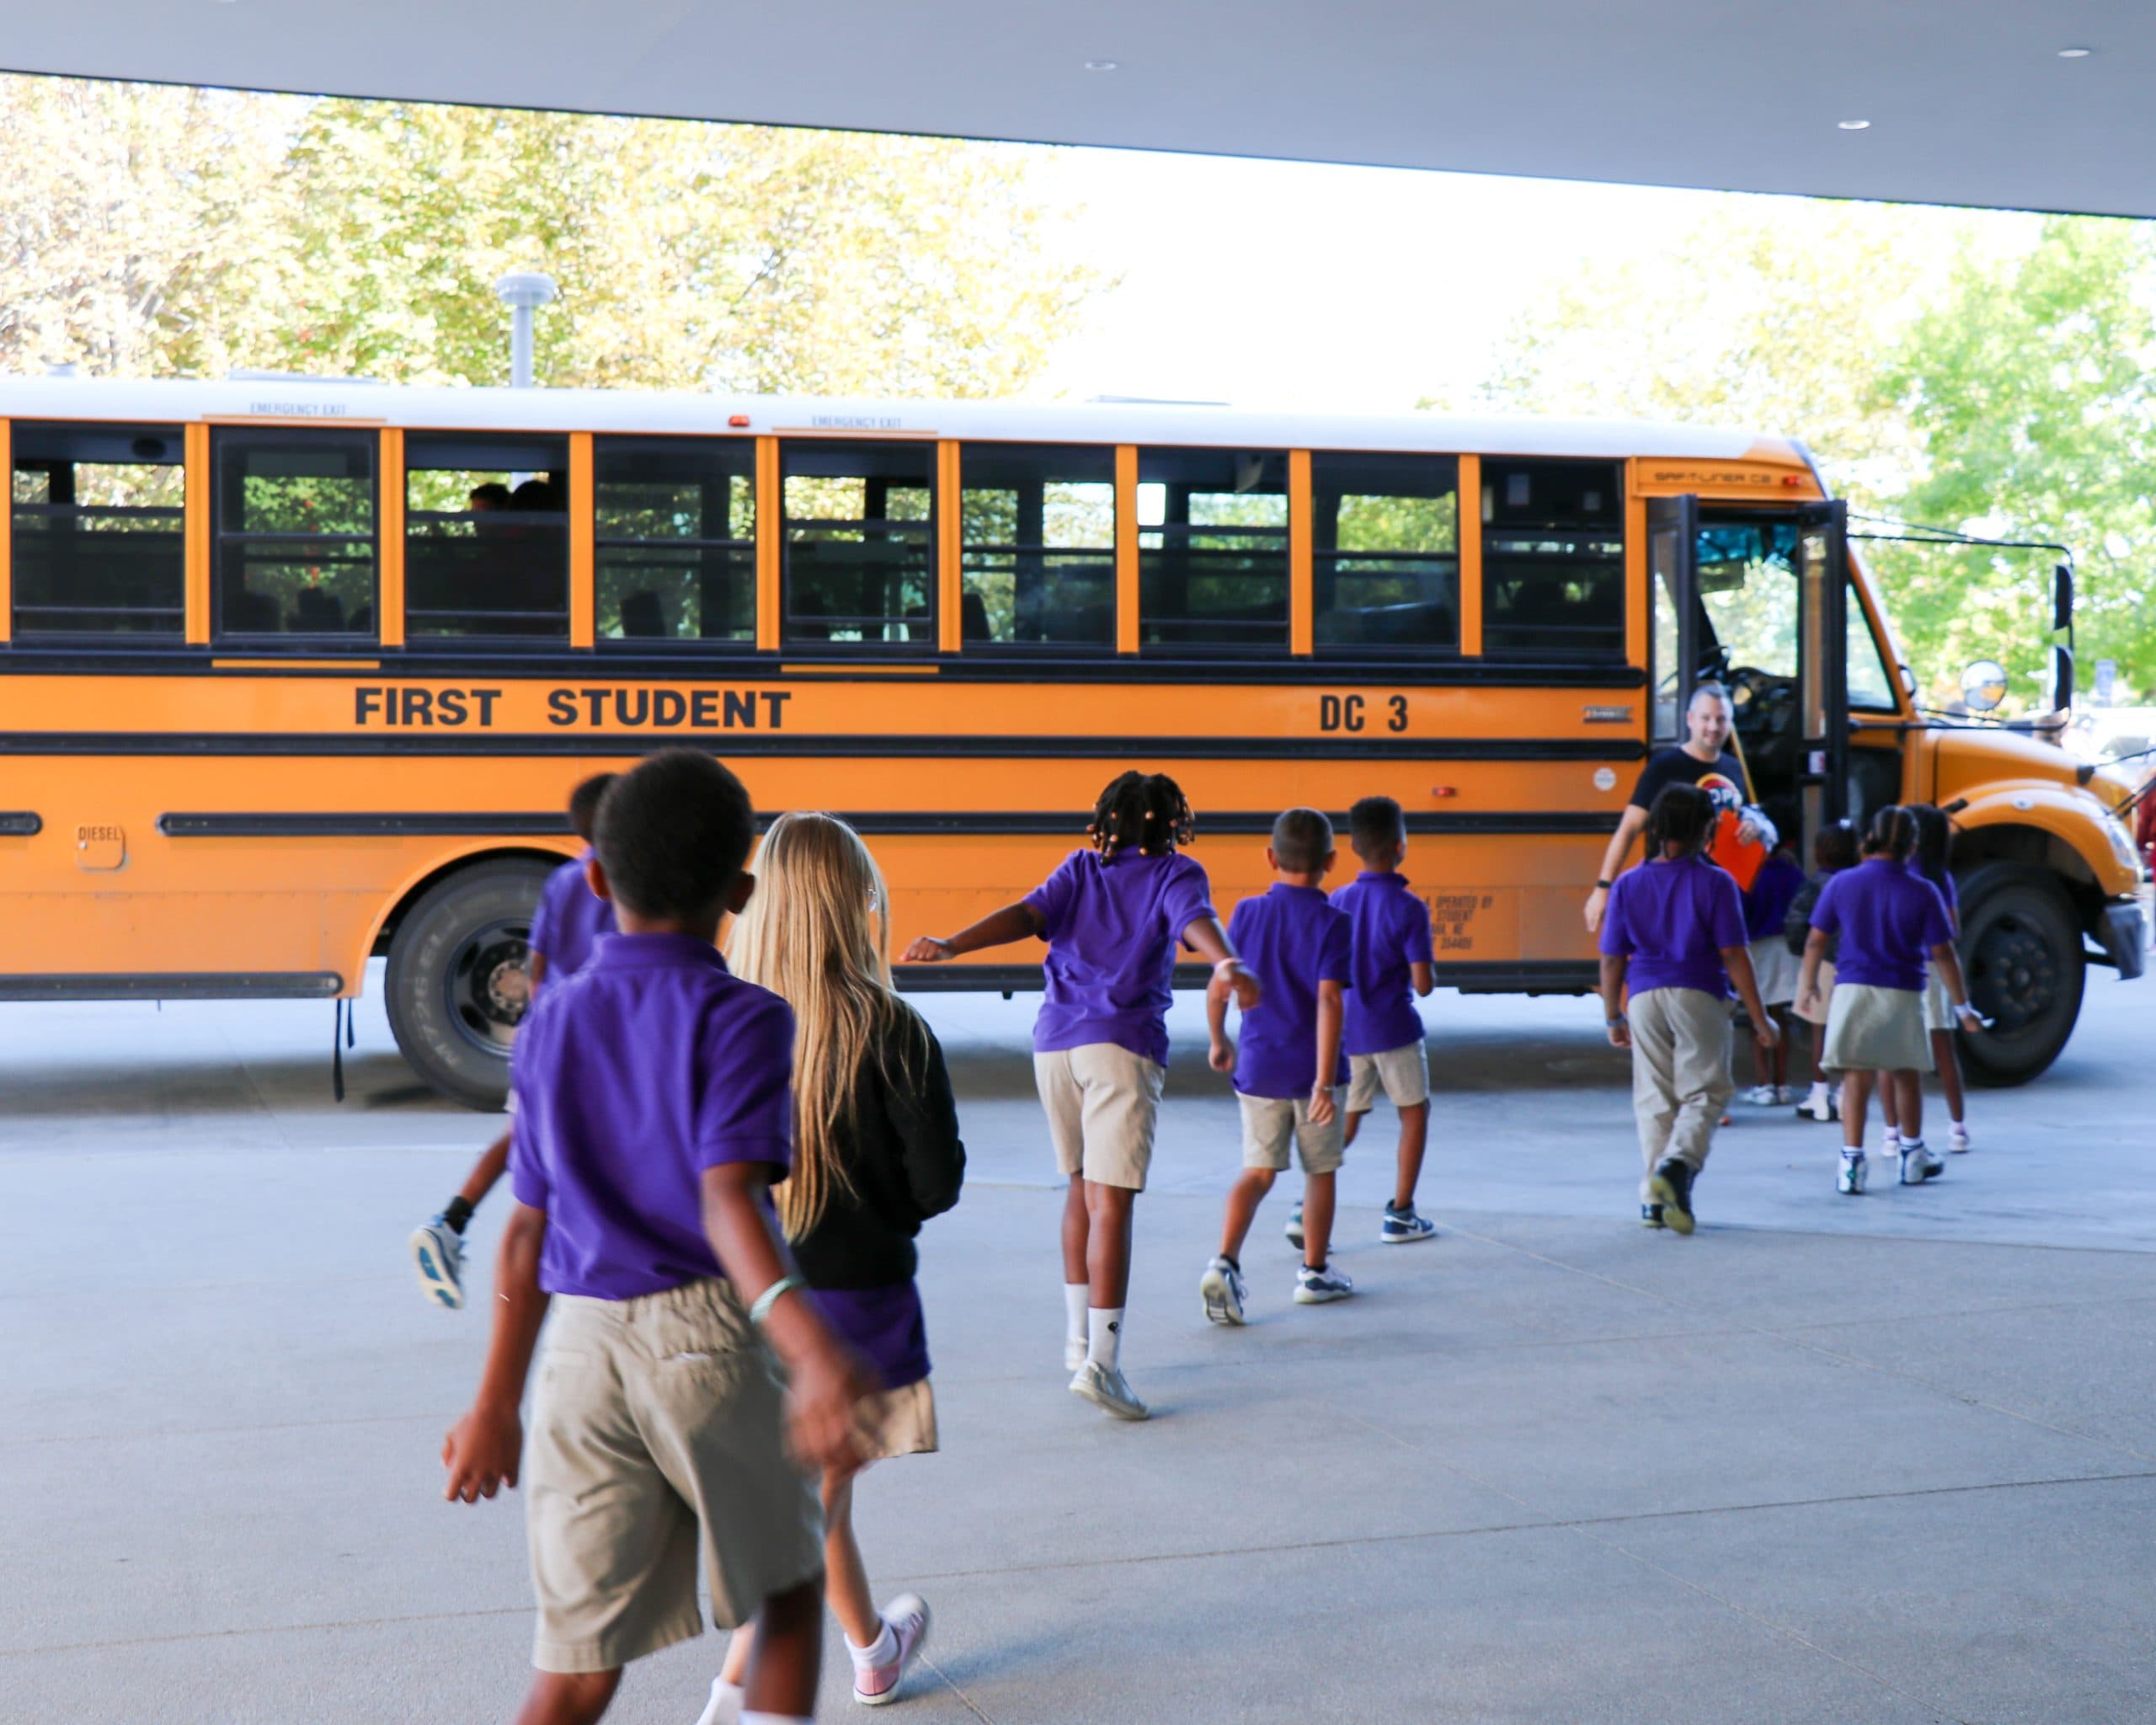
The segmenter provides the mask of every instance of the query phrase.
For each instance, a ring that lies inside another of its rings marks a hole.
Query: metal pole
[[[510,387],[526,389],[535,385],[533,354],[534,310],[559,296],[558,284],[549,276],[539,272],[511,272],[494,284],[494,292],[511,310]]]

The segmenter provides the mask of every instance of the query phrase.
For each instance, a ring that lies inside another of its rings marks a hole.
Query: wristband
[[[1613,883],[1610,879],[1598,879],[1595,884],[1597,889],[1606,891],[1611,889]]]
[[[798,1273],[789,1273],[773,1283],[759,1295],[750,1307],[748,1316],[753,1326],[761,1329],[778,1300],[788,1292],[808,1286],[806,1279]]]
[[[1628,1023],[1628,1018],[1621,1014],[1617,1016],[1606,1017],[1606,1028],[1614,1028]]]

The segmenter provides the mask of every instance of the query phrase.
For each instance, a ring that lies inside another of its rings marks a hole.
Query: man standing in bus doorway
[[[1727,690],[1718,681],[1704,681],[1695,688],[1687,709],[1687,737],[1684,744],[1655,753],[1643,769],[1604,856],[1594,889],[1585,903],[1584,917],[1588,932],[1598,935],[1609,889],[1646,825],[1648,811],[1662,787],[1673,783],[1695,785],[1708,776],[1720,774],[1733,785],[1748,784],[1742,766],[1727,747],[1734,726],[1734,707]],[[1757,843],[1770,852],[1779,841],[1776,828],[1759,808],[1747,804],[1736,835],[1742,843]]]

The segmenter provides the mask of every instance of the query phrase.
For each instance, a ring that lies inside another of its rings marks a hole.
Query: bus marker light
[[[1430,794],[1435,798],[1446,798],[1454,797],[1458,794],[1456,788],[1448,785],[1438,785],[1431,788]]]
[[[750,424],[750,417],[744,414],[736,414],[729,416],[728,422],[729,426],[734,428],[747,428]]]

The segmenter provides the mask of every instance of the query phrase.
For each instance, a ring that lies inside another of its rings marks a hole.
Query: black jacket
[[[792,1247],[798,1267],[814,1288],[853,1289],[888,1285],[912,1279],[918,1261],[914,1241],[924,1220],[952,1209],[959,1197],[965,1162],[953,1092],[940,1044],[913,1009],[902,1004],[880,1042],[871,1046],[853,1085],[851,1125],[842,1123],[841,1158],[853,1188],[852,1198],[835,1197],[815,1227]]]

